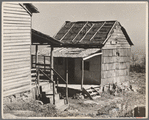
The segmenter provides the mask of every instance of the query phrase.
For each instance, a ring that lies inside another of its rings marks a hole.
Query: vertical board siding
[[[4,3],[3,6],[3,24],[2,22],[3,28],[3,95],[5,96],[12,95],[18,93],[23,92],[30,89],[30,82],[31,78],[30,67],[30,55],[31,35],[31,17],[24,8],[22,8],[19,4],[15,3]]]
[[[125,37],[123,33],[120,28],[121,27],[118,27],[114,29],[113,33],[102,49],[102,61],[101,70],[102,68],[101,77],[101,84],[103,85],[111,83],[116,83],[114,82],[121,83],[123,81],[128,80],[129,76],[130,55],[131,53],[130,46]],[[115,43],[116,41],[116,44],[112,44]]]

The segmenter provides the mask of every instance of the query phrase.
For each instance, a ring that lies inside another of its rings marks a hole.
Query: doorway
[[[71,84],[69,83],[74,83],[74,73],[75,63],[73,58],[68,58],[68,83]]]

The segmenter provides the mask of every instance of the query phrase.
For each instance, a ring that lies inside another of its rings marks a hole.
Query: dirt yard
[[[143,73],[130,73],[130,83],[134,89],[134,91],[124,91],[124,94],[120,93],[114,96],[109,94],[110,93],[103,93],[99,99],[94,100],[77,98],[69,97],[69,108],[62,112],[55,109],[54,105],[48,104],[43,105],[39,104],[40,103],[36,101],[32,101],[26,100],[28,101],[21,100],[21,99],[15,102],[11,103],[5,104],[3,108],[4,118],[18,118],[37,117],[82,117],[101,118],[120,117],[132,117],[133,112],[132,109],[136,106],[141,105],[145,106],[146,102],[145,91],[145,74]]]

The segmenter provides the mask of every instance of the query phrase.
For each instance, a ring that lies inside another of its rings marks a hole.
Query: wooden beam
[[[36,50],[35,57],[36,55],[35,62],[37,65],[38,61],[38,46],[37,44],[35,48]]]
[[[86,23],[81,29],[78,33],[74,38],[72,41],[73,42],[76,38],[78,36],[88,23],[87,21]]]
[[[53,56],[53,46],[51,46],[51,52],[50,56],[51,54],[50,59],[51,68],[53,69],[53,65],[54,67],[53,62],[54,64],[53,59],[54,61]],[[53,81],[53,104],[55,104],[55,83]],[[50,76],[51,74],[51,80],[54,81],[53,78],[53,70],[49,71],[51,72]],[[49,80],[49,82],[50,82],[50,81]]]
[[[62,40],[69,32],[73,27],[75,24],[76,23],[74,23],[67,32],[60,40],[61,42]]]
[[[64,59],[66,60],[66,100],[68,104],[68,58]]]
[[[95,56],[101,55],[103,53],[97,53],[92,55],[82,58],[84,59],[82,60],[86,60],[91,58]]]
[[[101,26],[95,33],[90,40],[91,41],[95,36],[98,32],[104,25],[105,24],[107,23],[105,21],[102,26],[101,24]]]
[[[81,42],[86,36],[93,27],[95,24],[92,24],[91,28],[89,29],[81,39],[79,42]]]
[[[82,76],[81,87],[82,91],[83,90],[83,86],[84,78],[84,60],[82,58]]]

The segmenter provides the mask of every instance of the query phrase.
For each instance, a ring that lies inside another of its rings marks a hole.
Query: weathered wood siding
[[[117,24],[113,32],[113,33],[109,39],[106,43],[102,50],[102,68],[101,77],[101,84],[103,85],[115,82],[119,83],[128,79],[129,79],[129,69],[130,55],[131,51],[130,50],[130,46],[125,37],[119,25]]]
[[[31,17],[23,7],[16,3],[3,3],[3,20],[2,24],[3,28],[3,59],[3,95],[6,96],[12,95],[17,93],[25,91],[30,89],[31,73],[30,55],[31,35]]]

